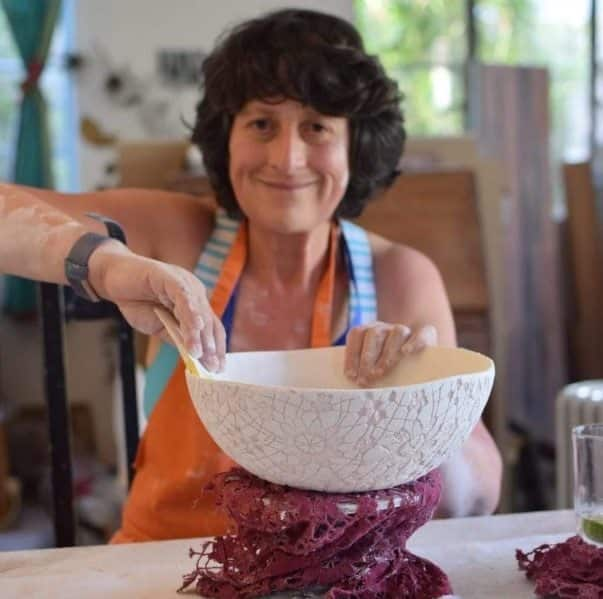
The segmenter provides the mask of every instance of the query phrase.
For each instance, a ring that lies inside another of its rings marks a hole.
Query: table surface
[[[181,540],[120,545],[0,552],[0,595],[3,599],[36,597],[68,599],[83,598],[175,598],[192,595],[175,593],[182,575],[193,569],[193,561],[188,558],[189,547],[199,548],[200,539]],[[575,523],[573,511],[565,510],[432,521],[415,533],[408,543],[409,549],[439,565],[449,576],[456,596],[468,599],[533,597],[532,586],[518,570],[515,558],[515,549],[530,550],[542,543],[558,542],[573,534]]]

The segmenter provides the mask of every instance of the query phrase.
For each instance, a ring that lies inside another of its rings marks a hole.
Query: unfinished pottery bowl
[[[461,447],[478,421],[491,391],[494,377],[494,364],[488,357],[465,349],[432,347],[404,358],[394,370],[372,387],[359,389],[343,375],[344,346],[305,350],[231,353],[227,355],[225,371],[213,378],[202,378],[186,372],[189,392],[198,414],[209,433],[226,454],[256,476],[275,483],[306,489],[330,492],[357,492],[389,488],[414,480],[435,468]]]

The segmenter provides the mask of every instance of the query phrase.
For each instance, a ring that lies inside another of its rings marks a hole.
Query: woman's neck
[[[292,234],[280,234],[249,225],[249,251],[246,269],[248,274],[261,285],[276,292],[295,289],[305,292],[316,287],[328,259],[331,226],[329,222],[308,233]]]

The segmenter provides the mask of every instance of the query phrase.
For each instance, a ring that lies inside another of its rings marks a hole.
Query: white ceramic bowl
[[[210,434],[223,451],[248,471],[268,481],[300,488],[332,492],[356,492],[388,488],[416,479],[439,465],[462,445],[478,421],[490,393],[494,377],[494,364],[488,357],[464,349],[448,348],[429,348],[403,359],[392,372],[371,388],[356,388],[343,374],[344,347],[288,351],[232,353],[227,356],[225,371],[213,379],[201,378],[187,373],[188,388],[198,414]]]

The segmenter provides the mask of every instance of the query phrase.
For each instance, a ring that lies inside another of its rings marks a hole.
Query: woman
[[[378,378],[406,354],[428,344],[455,345],[455,332],[448,300],[436,267],[421,253],[367,233],[339,218],[357,216],[374,191],[393,181],[405,138],[397,88],[377,61],[364,53],[358,33],[345,21],[312,11],[284,10],[242,24],[220,43],[203,65],[204,94],[198,108],[192,139],[200,146],[218,205],[225,209],[217,215],[189,197],[171,193],[123,190],[66,197],[50,192],[10,187],[15,207],[8,215],[15,221],[27,220],[42,231],[40,245],[53,256],[53,275],[44,274],[41,257],[15,236],[14,243],[33,265],[19,273],[64,282],[57,266],[83,229],[101,231],[81,215],[90,210],[110,216],[124,225],[132,253],[115,242],[102,244],[90,254],[90,285],[99,295],[115,301],[133,325],[149,334],[162,331],[150,308],[156,301],[172,309],[191,348],[211,370],[220,370],[225,351],[288,349],[346,343],[346,375],[361,385]],[[202,429],[187,396],[182,367],[173,348],[163,344],[149,369],[144,402],[149,420],[137,458],[137,473],[115,542],[220,534],[226,525],[209,495],[200,496],[200,489],[216,473],[233,465]],[[460,454],[443,467],[446,483],[441,512],[448,514],[486,513],[494,510],[498,499],[501,471],[500,455],[481,421]],[[160,288],[154,270],[168,267],[179,281],[170,292]],[[43,223],[54,218],[58,224],[45,236]]]

